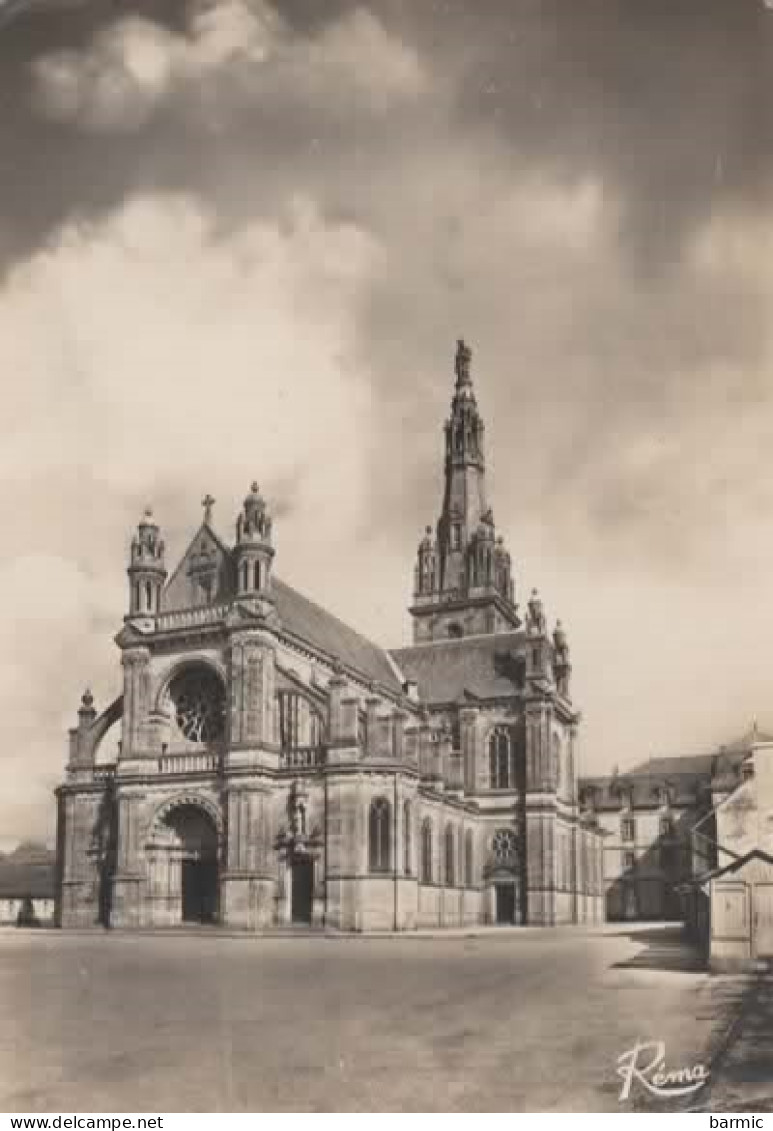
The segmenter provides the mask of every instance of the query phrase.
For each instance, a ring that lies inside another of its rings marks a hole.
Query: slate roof
[[[773,856],[759,847],[755,847],[744,854],[733,859],[729,862],[708,871],[688,881],[693,886],[698,886],[711,879],[719,878],[724,875],[734,873],[740,870],[752,860],[759,860],[764,864],[773,865]]]
[[[633,805],[638,808],[657,806],[657,788],[668,782],[674,789],[673,804],[689,805],[696,803],[700,789],[709,787],[713,780],[714,784],[737,783],[741,764],[749,756],[754,741],[773,741],[768,733],[752,729],[740,738],[709,753],[691,755],[655,757],[615,776],[582,777],[579,781],[580,790],[595,789],[595,807],[600,810],[620,808],[620,800],[612,787],[614,782],[633,791]]]
[[[338,658],[343,663],[370,679],[375,680],[394,692],[402,692],[402,685],[397,672],[387,652],[316,603],[274,576],[271,583],[273,598],[283,628],[321,651]]]
[[[395,693],[402,693],[401,681],[386,651],[343,622],[337,617],[272,574],[271,590],[282,625],[287,631],[321,652],[338,659],[367,680],[374,680]],[[235,598],[235,576],[232,564],[232,550],[206,522],[200,527],[164,588],[162,604],[164,612],[193,607],[192,585],[184,566],[190,557],[203,542],[210,548],[217,563],[218,583],[217,602],[227,602]]]
[[[420,699],[431,704],[456,702],[464,697],[466,692],[477,698],[483,699],[514,695],[521,687],[521,662],[519,657],[524,639],[524,632],[510,632],[443,640],[392,650],[391,654],[407,680],[417,682]]]
[[[690,806],[697,803],[702,785],[708,787],[711,777],[709,773],[689,772],[670,772],[666,774],[647,774],[628,772],[616,776],[582,777],[578,782],[581,793],[594,789],[594,808],[598,810],[619,810],[622,804],[621,797],[616,791],[617,787],[632,791],[632,803],[635,808],[656,808],[660,805],[659,790],[667,781],[673,790],[672,804],[676,806]]]

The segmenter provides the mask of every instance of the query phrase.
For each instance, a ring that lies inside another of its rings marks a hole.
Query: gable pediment
[[[163,590],[161,602],[162,611],[172,611],[186,609],[230,600],[234,592],[231,552],[205,522],[197,532]]]

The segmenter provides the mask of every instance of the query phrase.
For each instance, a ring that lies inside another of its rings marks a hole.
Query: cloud
[[[374,430],[368,375],[351,363],[360,290],[380,266],[380,248],[368,234],[350,225],[327,225],[309,201],[292,202],[281,224],[257,222],[229,235],[218,234],[211,215],[193,200],[142,198],[119,209],[99,223],[67,226],[56,243],[13,271],[0,291],[0,336],[16,378],[8,391],[0,472],[6,485],[2,509],[5,563],[2,567],[3,622],[11,642],[0,663],[0,711],[10,753],[4,761],[5,796],[13,802],[7,823],[23,835],[32,810],[53,815],[44,793],[64,765],[64,727],[72,720],[82,686],[94,681],[102,704],[120,689],[118,657],[110,642],[125,609],[125,545],[146,501],[154,501],[174,560],[200,521],[199,500],[207,489],[215,493],[217,527],[230,540],[241,499],[255,475],[276,507],[279,572],[292,578],[313,547],[317,585],[341,568],[340,551],[363,508],[368,439]]]
[[[61,560],[80,577],[63,595],[71,683],[37,738],[32,707],[27,727],[36,775],[60,773],[62,719],[70,720],[81,684],[99,672],[109,684],[118,674],[109,639],[123,608],[126,537],[145,501],[154,501],[174,556],[199,520],[198,500],[211,489],[225,535],[248,482],[256,475],[277,507],[278,571],[372,635],[395,641],[409,591],[415,540],[440,503],[441,421],[449,407],[454,339],[467,336],[487,435],[491,493],[498,524],[510,541],[521,595],[536,583],[570,627],[589,767],[731,737],[765,701],[764,665],[749,665],[753,632],[773,633],[769,590],[771,475],[766,438],[773,423],[771,331],[769,21],[757,0],[703,0],[699,22],[693,0],[585,0],[582,20],[566,0],[445,6],[286,0],[277,9],[244,0],[125,0],[120,11],[86,0],[65,19],[46,12],[10,23],[0,39],[0,125],[4,138],[0,330],[7,383],[0,470],[9,486],[0,503],[7,555]],[[81,583],[103,594],[83,622],[68,604]],[[37,670],[31,653],[18,668],[22,686]]]
[[[195,6],[186,30],[173,30],[140,15],[127,16],[98,29],[85,49],[53,52],[36,59],[32,66],[34,103],[47,118],[91,131],[136,131],[175,96],[179,105],[212,114],[214,103],[248,104],[269,100],[288,109],[292,104],[308,113],[348,110],[354,100],[361,110],[381,114],[396,103],[418,97],[425,90],[426,78],[415,52],[390,35],[369,11],[357,8],[309,39],[291,36],[275,10],[261,0],[203,1]]]

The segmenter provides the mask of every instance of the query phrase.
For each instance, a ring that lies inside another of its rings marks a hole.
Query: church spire
[[[416,570],[415,603],[412,609],[416,641],[442,636],[499,631],[517,626],[510,557],[501,538],[497,539],[493,515],[486,494],[484,439],[485,427],[477,405],[471,373],[472,351],[463,339],[458,339],[454,362],[455,380],[450,416],[444,425],[445,450],[443,502],[434,540],[430,527],[420,545]]]

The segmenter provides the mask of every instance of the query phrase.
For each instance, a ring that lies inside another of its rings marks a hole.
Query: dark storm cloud
[[[765,204],[770,181],[773,129],[773,19],[758,0],[541,0],[470,5],[462,0],[416,5],[392,1],[371,6],[385,26],[417,46],[435,73],[453,83],[450,128],[492,134],[516,159],[540,165],[571,181],[584,172],[600,173],[612,182],[626,204],[622,237],[629,241],[639,268],[674,264],[682,235],[716,207]],[[189,153],[197,146],[196,125],[189,121],[192,137],[159,115],[137,137],[81,137],[43,121],[30,104],[29,63],[50,51],[83,47],[101,27],[132,13],[184,30],[189,9],[183,0],[126,0],[78,3],[61,0],[9,19],[0,36],[0,117],[6,254],[19,255],[71,212],[88,216],[138,187],[190,187],[197,173]],[[305,141],[300,107],[278,108],[272,120],[256,105],[238,121],[242,146],[249,145],[250,123],[271,154],[298,163],[301,175],[314,177],[314,162],[291,146]],[[313,34],[359,5],[331,1],[285,0],[278,9],[297,35]],[[356,106],[346,122],[323,140],[327,157],[369,150],[368,131],[358,131]]]
[[[422,418],[435,422],[445,407],[450,362],[438,350],[464,332],[482,343],[487,402],[501,424],[521,437],[498,458],[528,507],[542,496],[556,525],[577,508],[575,489],[588,493],[583,514],[604,539],[627,527],[649,530],[674,486],[668,461],[610,469],[597,442],[600,420],[621,447],[637,442],[642,426],[677,433],[709,366],[725,363],[727,380],[713,385],[701,410],[710,416],[737,395],[735,369],[745,368],[741,399],[763,398],[758,365],[767,343],[766,302],[743,272],[701,277],[689,261],[691,242],[710,217],[754,215],[766,202],[771,167],[773,18],[757,0],[524,0],[471,5],[460,0],[429,5],[377,0],[368,9],[395,40],[415,51],[429,80],[424,96],[373,115],[355,98],[304,85],[303,63],[268,62],[256,84],[239,67],[171,87],[131,129],[87,128],[43,114],[34,93],[35,66],[63,51],[88,52],[101,32],[136,13],[189,40],[198,4],[105,1],[35,8],[9,22],[0,36],[0,122],[3,133],[0,253],[12,264],[42,245],[67,219],[92,220],[138,192],[192,191],[213,207],[224,230],[261,216],[281,217],[292,194],[310,194],[330,221],[354,221],[381,240],[387,267],[362,299],[361,353],[384,408],[384,432],[373,444],[374,512],[405,523],[406,496],[417,525],[432,511],[434,487],[426,473],[438,451],[435,436],[405,455],[400,476],[379,473],[398,435]],[[534,246],[502,201],[528,182],[564,191],[568,203],[585,183],[602,187],[597,237],[580,250],[563,247],[560,236]],[[364,8],[344,0],[285,0],[277,8],[289,44],[311,44]],[[697,504],[675,544],[687,546],[699,530],[702,501],[688,477],[678,511]],[[382,518],[362,531],[378,537]],[[499,230],[486,223],[487,214],[500,215]]]
[[[0,354],[12,380],[4,407],[3,467],[16,485],[6,493],[3,525],[11,551],[3,591],[23,652],[8,658],[3,680],[7,794],[22,806],[33,763],[52,783],[60,773],[59,736],[95,672],[100,703],[115,691],[107,625],[121,622],[125,541],[139,510],[152,495],[170,547],[182,548],[196,527],[205,490],[219,497],[216,519],[225,534],[253,474],[275,505],[280,572],[368,633],[397,640],[416,538],[439,507],[442,434],[457,336],[471,340],[477,394],[486,423],[492,502],[513,554],[520,597],[536,582],[570,626],[593,767],[643,758],[649,744],[716,742],[768,687],[764,664],[748,669],[757,638],[773,632],[767,517],[773,510],[771,466],[773,231],[767,217],[771,173],[773,15],[755,0],[512,0],[430,2],[321,0],[212,0],[210,8],[235,20],[201,32],[202,0],[51,0],[8,8],[0,32]],[[725,614],[727,578],[743,590],[754,617]],[[661,654],[664,623],[673,645]]]

